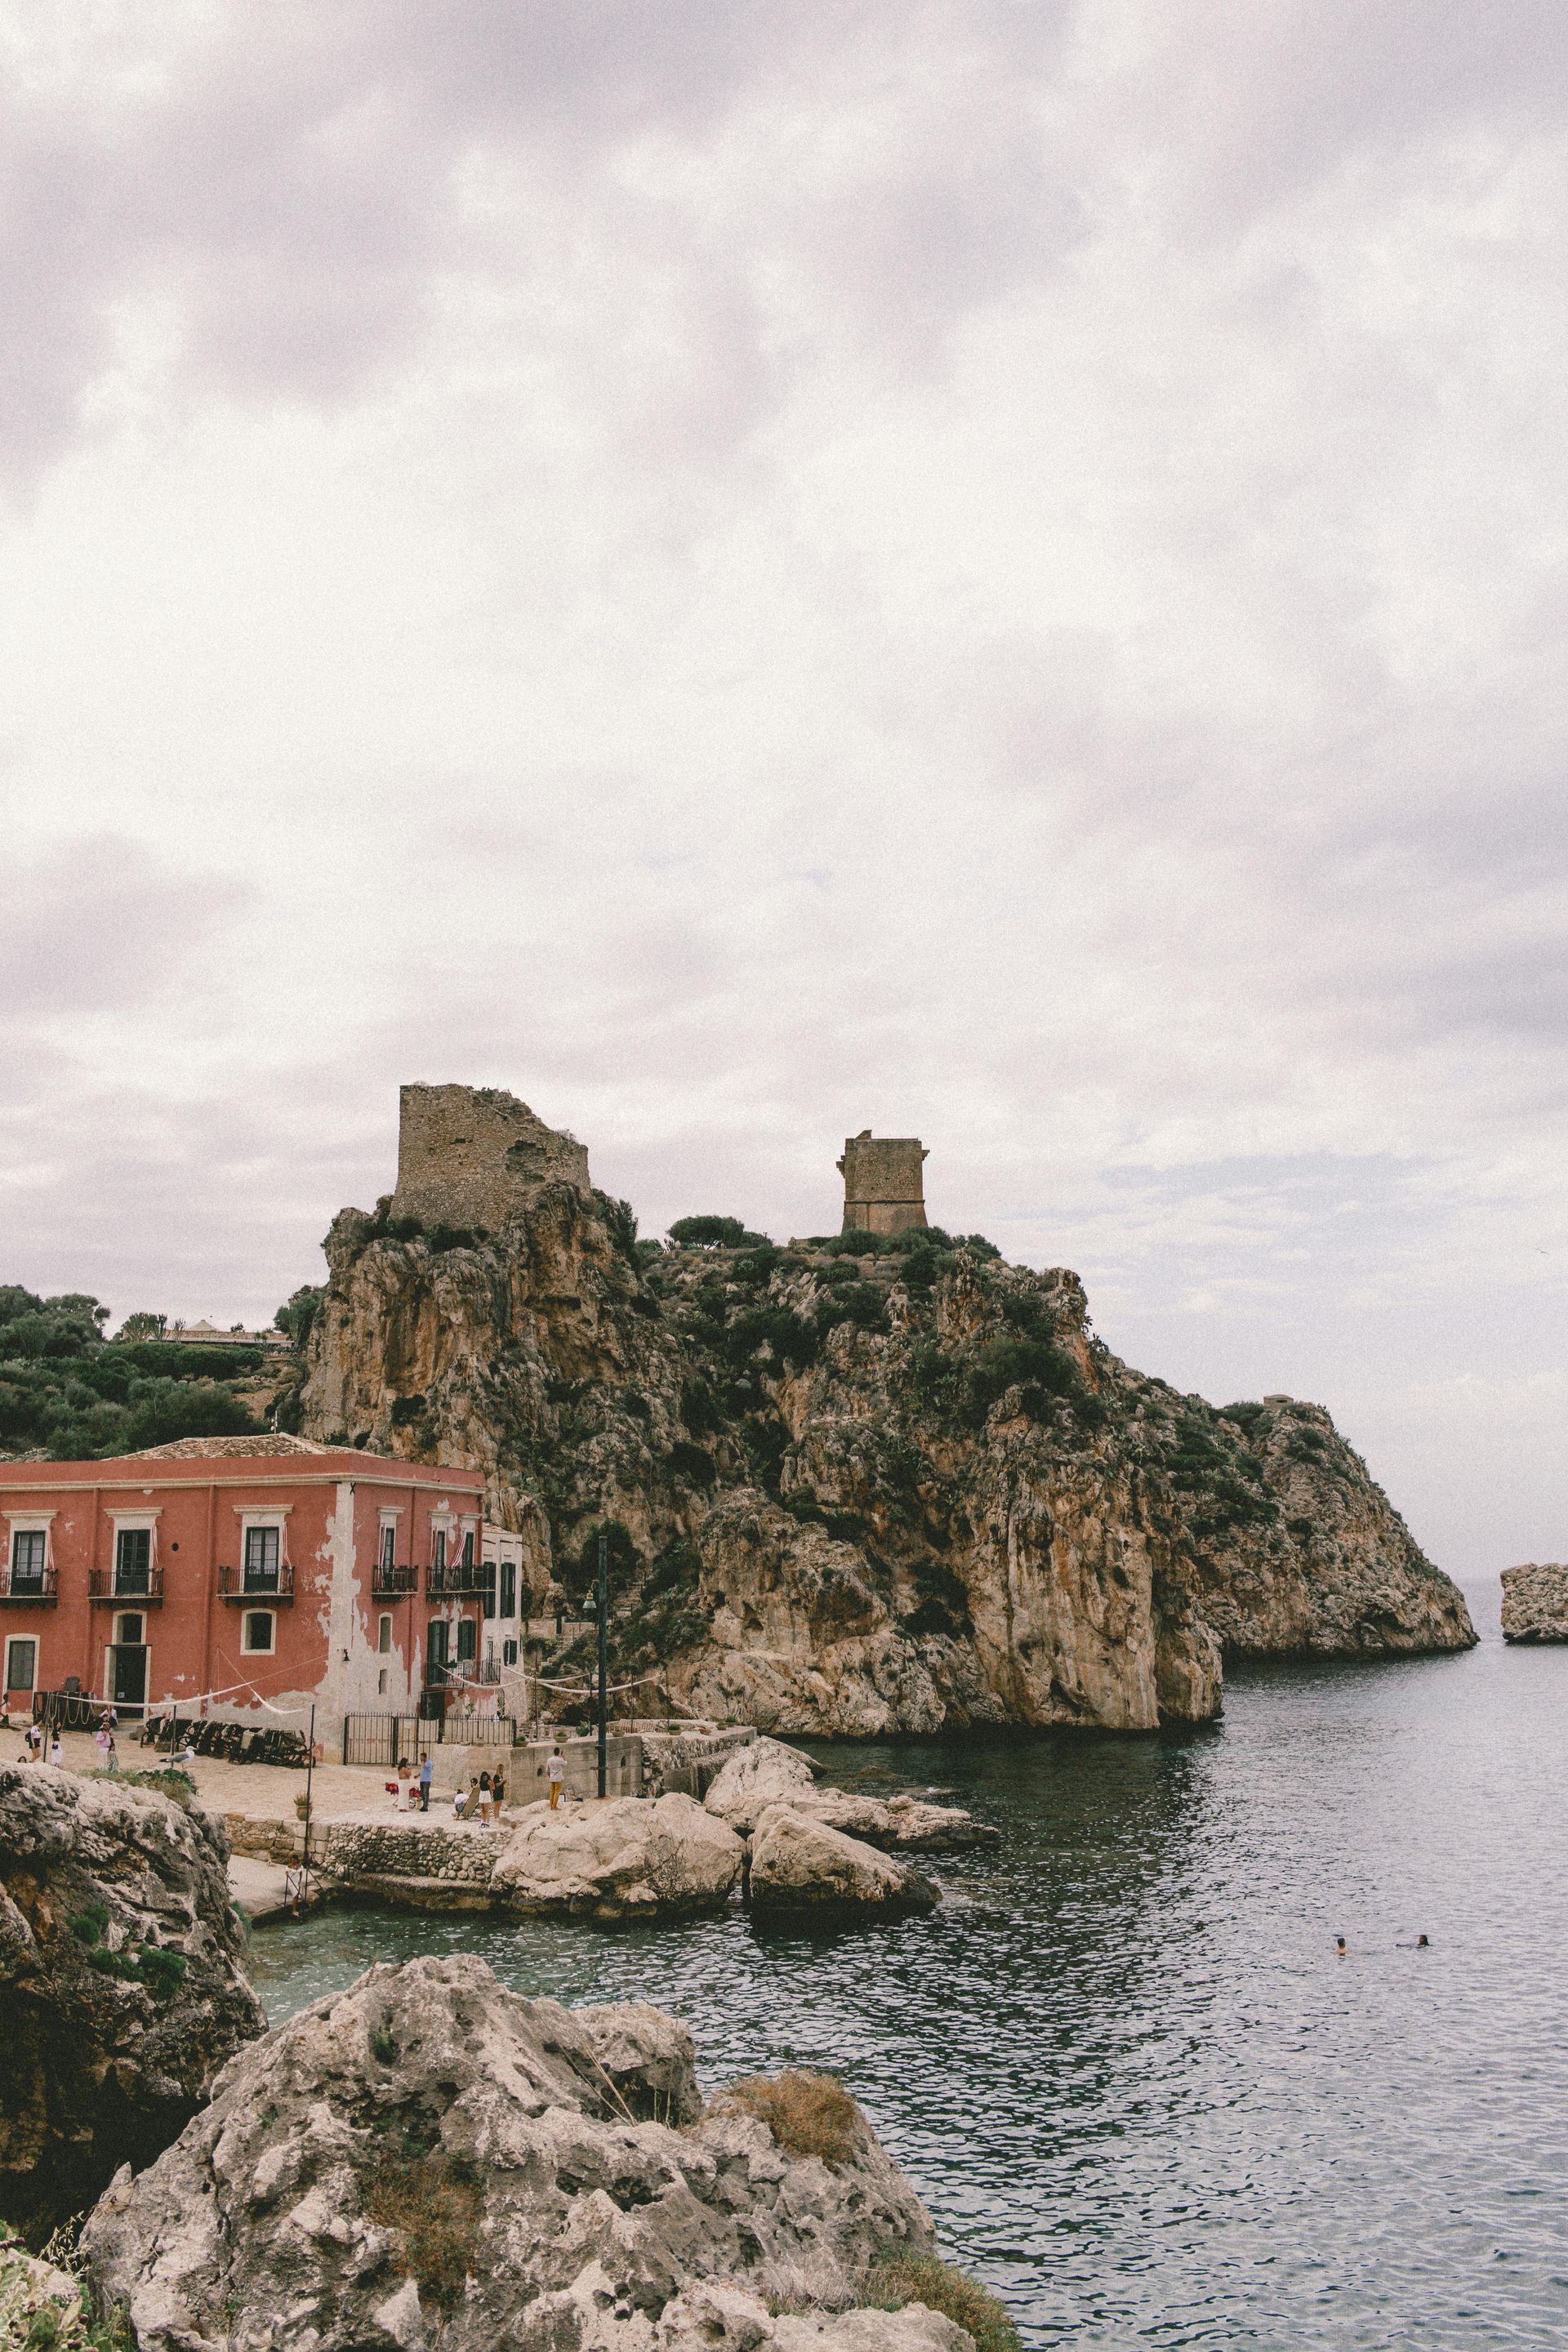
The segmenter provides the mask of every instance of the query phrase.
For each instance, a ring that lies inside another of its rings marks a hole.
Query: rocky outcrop
[[[216,1823],[151,1790],[114,1781],[89,1781],[49,1766],[0,1766],[0,2202],[10,2220],[34,2231],[85,2209],[122,2161],[144,2166],[176,2136],[204,2098],[214,2075],[266,2022],[242,1967],[242,1931],[228,1902],[226,1841]]]
[[[491,1894],[504,1907],[525,1915],[556,1915],[609,1921],[689,1917],[723,1907],[741,1875],[745,1849],[735,1832],[686,1795],[671,1793],[650,1801],[634,1798],[568,1804],[552,1813],[545,1803],[528,1808],[490,1874]]]
[[[806,1914],[894,1919],[931,1911],[941,1898],[935,1886],[912,1866],[787,1805],[774,1805],[763,1814],[752,1837],[748,1885],[752,1913],[759,1916]]]
[[[1007,1265],[984,1245],[915,1231],[859,1261],[815,1244],[670,1249],[638,1243],[626,1206],[557,1182],[482,1242],[391,1231],[385,1213],[342,1213],[326,1244],[331,1275],[293,1416],[310,1435],[482,1468],[495,1510],[526,1531],[534,1607],[583,1591],[584,1550],[603,1514],[616,1523],[616,1679],[640,1683],[639,1706],[788,1733],[867,1737],[1015,1723],[1137,1730],[1213,1717],[1220,1706],[1222,1655],[1292,1653],[1368,1657],[1467,1646],[1475,1637],[1459,1591],[1429,1563],[1324,1412],[1280,1396],[1216,1408],[1130,1370],[1092,1334],[1077,1276]]]
[[[793,2154],[758,2116],[729,2104],[700,2114],[686,2030],[647,2008],[569,2011],[503,1990],[482,1962],[464,1957],[374,1968],[347,1992],[321,2000],[235,2060],[177,2143],[135,2180],[119,2179],[87,2223],[82,2243],[95,2291],[127,2308],[141,2352],[415,2352],[438,2342],[443,2351],[704,2352],[972,2352],[970,2337],[934,2315],[859,2309],[872,2260],[884,2247],[930,2248],[931,2222],[856,2109],[836,2161]]]
[[[789,1803],[814,1791],[817,1767],[797,1748],[763,1736],[732,1754],[710,1784],[704,1801],[706,1809],[742,1835],[749,1835],[763,1812],[774,1803]]]
[[[905,1794],[884,1800],[837,1788],[820,1788],[790,1797],[787,1801],[795,1812],[820,1822],[853,1838],[889,1853],[949,1853],[995,1844],[1001,1839],[999,1831],[960,1808],[933,1804]]]
[[[1505,1641],[1522,1644],[1568,1643],[1568,1563],[1534,1563],[1517,1566],[1502,1572],[1501,1629]]]

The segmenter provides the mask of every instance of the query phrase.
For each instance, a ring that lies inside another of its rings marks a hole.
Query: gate
[[[507,1717],[408,1716],[351,1713],[343,1718],[342,1763],[395,1768],[402,1759],[416,1762],[420,1750],[446,1744],[511,1747],[515,1726]]]

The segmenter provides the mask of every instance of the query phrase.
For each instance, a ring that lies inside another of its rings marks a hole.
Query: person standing
[[[564,1760],[558,1741],[553,1744],[546,1764],[546,1774],[550,1811],[558,1810],[564,1781]]]
[[[64,1759],[62,1740],[58,1727],[51,1737],[48,1753],[48,1759],[51,1765],[63,1768]]]
[[[397,1783],[396,1810],[401,1813],[405,1813],[413,1810],[413,1781],[412,1766],[405,1756],[400,1759],[397,1769]]]
[[[488,1770],[479,1774],[479,1814],[481,1822],[488,1824],[491,1817],[492,1790],[490,1775]]]
[[[115,1775],[120,1771],[117,1747],[112,1731],[107,1734],[104,1768],[109,1774]]]
[[[429,1810],[433,1776],[433,1766],[427,1750],[421,1750],[418,1777],[420,1811],[427,1813]]]
[[[501,1820],[507,1790],[506,1780],[502,1771],[499,1770],[492,1776],[491,1789],[492,1820],[499,1824]]]
[[[112,1743],[108,1717],[106,1713],[100,1720],[94,1733],[94,1741],[99,1752],[100,1769],[107,1769],[109,1753]]]

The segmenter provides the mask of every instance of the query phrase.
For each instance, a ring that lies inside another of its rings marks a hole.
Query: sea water
[[[1488,1638],[1468,1655],[1375,1665],[1233,1669],[1222,1723],[1183,1738],[1042,1738],[812,1748],[831,1778],[860,1790],[936,1786],[1002,1829],[1000,1848],[935,1864],[948,1898],[934,1916],[886,1930],[758,1932],[739,1911],[697,1927],[626,1930],[344,1909],[255,1933],[253,1965],[274,2022],[383,1958],[476,1951],[511,1986],[568,2001],[649,1999],[689,2021],[706,2084],[795,2063],[841,2074],[931,2208],[945,2251],[999,2291],[1030,2346],[1364,2347],[1562,2347],[1568,2327],[1568,1650],[1506,1650],[1495,1633],[1495,1587]]]

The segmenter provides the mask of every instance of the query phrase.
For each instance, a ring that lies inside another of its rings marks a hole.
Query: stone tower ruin
[[[417,1218],[423,1223],[497,1230],[522,1210],[549,1184],[565,1181],[585,1194],[591,1190],[587,1150],[568,1134],[552,1129],[525,1104],[503,1089],[412,1084],[401,1087],[397,1185],[391,1203],[394,1215]]]
[[[918,1139],[874,1139],[868,1129],[846,1140],[844,1155],[836,1164],[846,1179],[843,1231],[864,1230],[889,1236],[928,1223],[923,1199],[923,1160],[928,1155]]]

